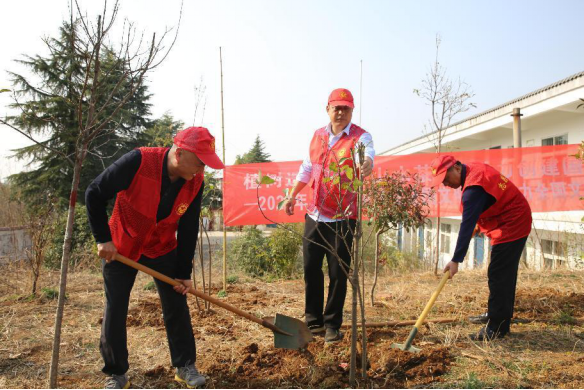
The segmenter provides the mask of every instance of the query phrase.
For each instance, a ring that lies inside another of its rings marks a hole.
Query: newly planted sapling
[[[371,291],[371,301],[373,306],[375,299],[375,291],[378,274],[380,250],[379,246],[380,236],[390,230],[416,228],[425,224],[430,210],[429,203],[434,194],[433,190],[429,190],[424,187],[418,175],[405,172],[395,172],[367,182],[365,189],[365,210],[375,233],[375,270],[374,281]]]

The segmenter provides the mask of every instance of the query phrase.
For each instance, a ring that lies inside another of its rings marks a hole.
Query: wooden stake
[[[222,58],[222,49],[223,48],[219,47],[220,55],[220,63],[221,85],[221,110],[222,132],[223,163],[225,164],[226,160],[225,155],[225,141],[224,118],[223,88],[223,81]],[[224,209],[222,206],[223,214],[223,274],[223,290],[227,292],[227,281],[226,283],[227,273],[226,269],[227,267],[227,262],[226,260],[227,256],[226,233],[225,216]],[[224,195],[225,181],[225,173],[223,173],[223,179],[222,192]],[[224,205],[224,200],[225,198],[223,194],[223,201],[222,205]]]

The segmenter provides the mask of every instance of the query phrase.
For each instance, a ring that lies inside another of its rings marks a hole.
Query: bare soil
[[[484,313],[488,294],[485,271],[463,271],[447,284],[429,317],[452,317],[458,320],[452,324],[431,324],[423,326],[413,344],[423,350],[419,355],[391,348],[392,343],[404,343],[411,327],[368,329],[368,379],[362,379],[359,370],[359,388],[472,388],[483,387],[584,388],[584,271],[544,273],[522,270],[518,283],[515,317],[519,320],[508,337],[490,342],[473,342],[467,336],[481,327],[466,322],[467,316]],[[342,341],[328,346],[320,336],[302,351],[274,349],[271,331],[216,307],[201,312],[192,296],[189,301],[197,346],[197,367],[208,377],[207,388],[349,388],[350,332],[346,331]],[[0,287],[0,383],[1,388],[45,388],[50,359],[56,301],[45,298],[30,298],[25,295],[26,276],[23,272],[14,279],[14,270],[4,270]],[[103,288],[100,274],[78,271],[70,275],[61,349],[59,386],[66,388],[100,388],[105,383],[99,351],[99,338],[103,307]],[[178,388],[171,365],[160,303],[156,292],[143,289],[151,278],[140,275],[133,290],[127,322],[131,368],[129,374],[133,388]],[[417,319],[439,280],[430,273],[412,273],[399,276],[384,276],[378,285],[376,304],[372,307],[368,296],[366,306],[368,322]],[[259,317],[272,316],[277,312],[299,318],[303,317],[303,282],[299,280],[274,282],[243,281],[229,286],[226,301]],[[57,276],[47,272],[40,286],[56,285]],[[350,323],[350,291],[346,303],[345,323]],[[218,283],[212,290],[215,295],[219,289]]]

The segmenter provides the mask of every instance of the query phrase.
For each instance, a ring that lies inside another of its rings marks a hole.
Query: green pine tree
[[[71,44],[77,34],[77,25],[64,22],[57,37],[44,39],[51,53],[45,57],[41,55],[27,56],[18,62],[30,69],[31,77],[11,72],[14,89],[19,99],[10,106],[19,114],[6,118],[15,126],[27,132],[33,137],[43,139],[40,143],[15,150],[16,158],[30,161],[29,170],[11,176],[9,180],[19,188],[26,199],[31,199],[43,189],[62,199],[62,205],[67,206],[73,174],[73,165],[63,157],[63,153],[73,159],[80,126],[79,119],[85,121],[89,108],[84,98],[81,119],[78,108],[80,97],[83,93],[84,79],[87,68],[83,51]],[[139,144],[139,135],[149,124],[147,117],[150,113],[149,95],[146,86],[141,85],[127,102],[106,125],[100,134],[88,146],[90,152],[84,162],[80,180],[79,192],[83,193],[88,184],[106,167],[122,155]],[[98,121],[107,119],[113,112],[116,104],[107,105],[108,101],[117,102],[128,92],[129,85],[122,84],[113,92],[125,71],[124,64],[111,49],[104,48],[101,55],[101,67],[105,70],[99,80],[98,90],[100,98],[95,106],[106,108],[96,113]],[[41,80],[34,85],[30,80]],[[89,87],[95,80],[88,80]],[[83,195],[78,199],[84,203]]]
[[[270,156],[271,155],[265,152],[265,144],[262,142],[258,134],[251,149],[247,152],[242,155],[236,155],[235,165],[243,164],[258,163],[271,162]]]
[[[171,147],[173,144],[173,138],[177,133],[179,131],[184,128],[184,123],[179,120],[175,120],[169,112],[166,112],[162,117],[151,122],[151,124],[146,128],[144,132],[139,135],[139,143],[141,146],[152,147]]]

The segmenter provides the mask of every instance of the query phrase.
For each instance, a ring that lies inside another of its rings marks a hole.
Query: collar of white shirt
[[[347,135],[349,135],[350,129],[352,125],[352,124],[350,121],[349,123],[343,130],[343,131],[336,135],[335,136],[332,132],[332,125],[329,123],[326,128],[326,129],[333,138],[335,137],[339,137],[344,133]]]

